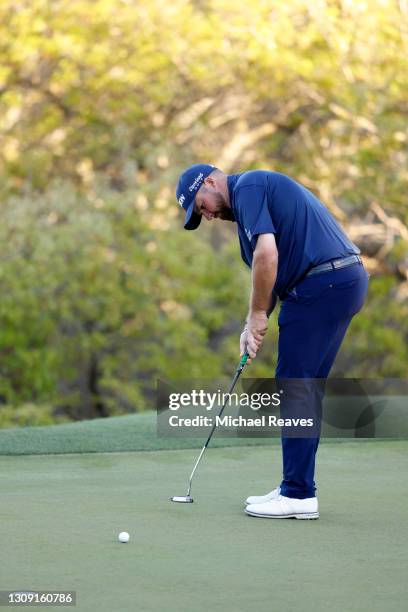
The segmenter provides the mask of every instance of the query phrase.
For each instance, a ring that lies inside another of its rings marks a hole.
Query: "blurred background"
[[[247,307],[251,274],[241,261],[234,223],[211,223],[196,232],[185,232],[174,193],[178,175],[190,163],[209,162],[230,173],[257,168],[280,171],[294,177],[320,197],[361,250],[371,277],[368,304],[352,325],[331,375],[336,376],[407,377],[408,371],[408,0],[262,0],[237,3],[232,0],[142,0],[1,0],[0,17],[0,427],[78,420],[154,409],[157,378],[231,375],[239,356],[239,337]],[[266,341],[249,375],[273,376],[276,357],[276,313]]]

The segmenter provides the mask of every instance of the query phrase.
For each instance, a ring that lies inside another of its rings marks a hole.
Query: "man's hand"
[[[246,324],[242,333],[241,332],[240,341],[240,356],[242,357],[245,352],[247,348],[247,334],[248,330]],[[247,363],[251,363],[249,358]]]
[[[262,344],[263,340],[268,328],[268,321],[267,312],[259,310],[254,312],[250,312],[248,316],[247,323],[240,337],[240,349],[241,357],[247,349],[251,359],[255,358],[258,351]]]

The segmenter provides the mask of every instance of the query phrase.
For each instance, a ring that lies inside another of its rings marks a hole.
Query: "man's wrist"
[[[251,308],[248,314],[247,320],[253,316],[261,315],[265,315],[267,314],[267,310],[262,308],[256,307],[251,307]]]

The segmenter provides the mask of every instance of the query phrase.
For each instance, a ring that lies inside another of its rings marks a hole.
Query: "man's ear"
[[[210,187],[214,188],[216,185],[216,183],[213,176],[207,176],[204,180],[203,182],[206,187]]]

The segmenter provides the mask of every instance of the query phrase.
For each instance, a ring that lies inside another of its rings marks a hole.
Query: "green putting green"
[[[210,447],[197,472],[192,491],[195,504],[171,504],[169,496],[185,494],[188,477],[197,455],[197,449],[58,455],[0,456],[1,481],[1,590],[77,590],[77,610],[117,612],[170,610],[191,612],[212,611],[291,611],[402,611],[406,607],[408,443],[403,441],[323,443],[319,449],[318,478],[321,519],[317,521],[276,520],[249,518],[242,510],[246,495],[267,492],[280,481],[280,447]],[[132,538],[127,545],[117,542],[118,532],[127,530]],[[109,429],[110,419],[98,424]],[[0,446],[4,438],[5,430],[0,433]]]

